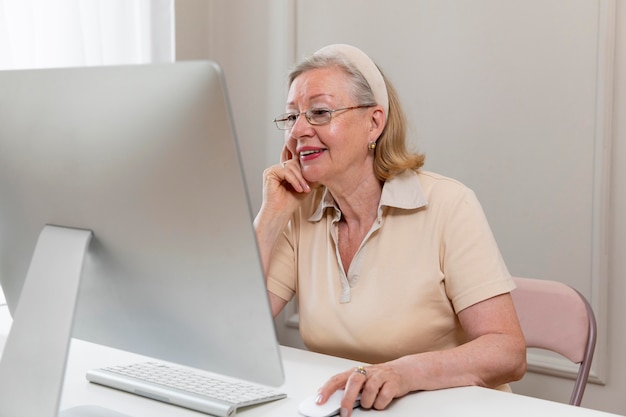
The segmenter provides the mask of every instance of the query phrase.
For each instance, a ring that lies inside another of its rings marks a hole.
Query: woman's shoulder
[[[426,196],[429,196],[434,193],[439,194],[450,194],[455,195],[468,193],[473,193],[472,190],[459,180],[437,173],[430,171],[421,170],[416,173]]]
[[[459,180],[440,174],[428,171],[419,171],[417,174],[426,199],[430,208],[444,209],[448,211],[454,211],[464,207],[482,207],[475,192],[469,187]]]

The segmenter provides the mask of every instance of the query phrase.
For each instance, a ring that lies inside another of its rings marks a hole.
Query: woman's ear
[[[370,141],[376,141],[381,135],[386,123],[386,116],[381,106],[376,106],[373,112],[371,117],[370,134]]]

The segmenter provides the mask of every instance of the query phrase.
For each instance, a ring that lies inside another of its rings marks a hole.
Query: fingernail
[[[316,397],[315,402],[316,404],[320,404],[320,403],[322,399],[322,395],[320,394]]]
[[[348,415],[348,410],[345,408],[341,408],[340,411],[340,416],[343,417],[347,417]]]

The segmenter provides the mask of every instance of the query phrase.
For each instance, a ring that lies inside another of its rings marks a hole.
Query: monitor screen
[[[0,71],[0,280],[11,312],[15,312],[39,235],[47,224],[93,232],[84,260],[72,336],[152,357],[270,385],[280,385],[284,377],[252,224],[252,215],[222,73],[214,62],[201,61],[168,64],[15,71]]]

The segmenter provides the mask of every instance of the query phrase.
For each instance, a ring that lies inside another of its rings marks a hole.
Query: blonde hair
[[[422,153],[411,152],[408,148],[406,139],[407,129],[406,117],[400,103],[399,97],[395,89],[383,73],[388,93],[389,101],[389,113],[385,128],[378,139],[375,154],[374,169],[377,176],[380,180],[388,180],[408,169],[417,171],[424,165],[425,155]]]
[[[376,142],[374,161],[374,171],[378,179],[382,181],[388,180],[408,169],[418,171],[424,164],[425,156],[420,153],[411,152],[407,146],[406,136],[407,132],[406,119],[397,92],[385,75],[381,72],[387,89],[389,104],[389,108],[385,127]],[[350,93],[359,105],[373,105],[377,104],[369,84],[363,75],[344,55],[314,55],[306,58],[293,69],[289,75],[289,87],[296,78],[303,73],[310,70],[332,67],[337,67],[346,73],[351,78]]]

